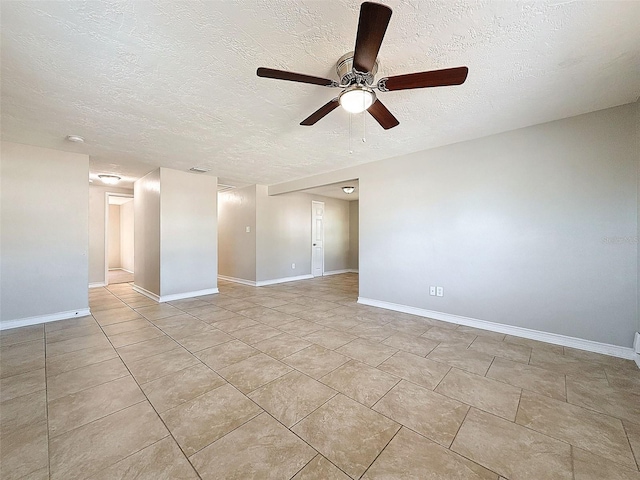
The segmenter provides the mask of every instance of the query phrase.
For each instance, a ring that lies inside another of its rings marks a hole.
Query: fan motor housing
[[[336,70],[337,74],[340,79],[340,84],[344,86],[353,84],[363,80],[367,85],[371,85],[373,83],[374,77],[378,70],[378,61],[377,59],[372,70],[367,73],[356,72],[353,68],[353,58],[354,52],[352,51],[340,57],[336,64]]]

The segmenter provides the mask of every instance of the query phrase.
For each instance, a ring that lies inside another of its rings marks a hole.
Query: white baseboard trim
[[[94,283],[89,283],[89,288],[96,288],[108,286],[107,285],[105,282],[92,282]]]
[[[166,295],[160,296],[139,286],[134,284],[133,289],[138,292],[159,303],[167,302],[200,296],[219,293],[218,288],[205,289],[203,290],[187,292],[176,294]]]
[[[133,274],[134,272],[124,268],[120,267],[115,267],[117,268],[110,268],[107,270],[112,271],[120,270],[128,273]]]
[[[639,369],[640,367],[640,354],[636,354],[635,356],[636,358],[635,357],[635,362],[637,365]]]
[[[221,275],[217,275],[219,279],[240,284],[257,287],[302,280],[305,280],[315,278],[310,274],[304,275],[267,280],[261,281],[254,281]]]
[[[251,286],[256,286],[256,282],[254,281],[239,278],[226,276],[222,275],[218,275],[218,279],[235,283]]]
[[[160,302],[166,302],[184,299],[196,297],[213,294],[218,294],[219,292],[218,288],[211,288],[209,289],[205,289],[197,291],[186,292],[177,294],[166,295],[160,296]]]
[[[325,271],[322,276],[337,275],[335,274],[354,273],[358,273],[358,269],[340,269],[342,270]]]
[[[134,291],[135,291],[157,302],[160,302],[160,296],[139,286],[134,283],[132,287]]]
[[[261,281],[256,281],[256,286],[265,286],[270,285],[290,282],[315,278],[310,274],[304,275],[274,279]]]
[[[0,322],[0,330],[4,330],[27,326],[52,322],[71,318],[80,317],[91,315],[89,307],[84,309],[81,309],[55,313],[46,315],[36,316]]]
[[[638,364],[637,356],[632,348],[624,347],[573,337],[514,326],[445,313],[361,297],[358,297],[358,303],[381,308],[452,323],[530,339],[573,348],[636,361]]]

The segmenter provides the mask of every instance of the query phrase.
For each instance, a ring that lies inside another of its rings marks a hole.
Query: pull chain
[[[366,116],[367,110],[365,110],[362,112],[363,118],[363,133],[362,142],[365,143],[366,143]]]
[[[353,116],[350,112],[349,115],[349,154],[353,154],[352,143],[352,118]]]

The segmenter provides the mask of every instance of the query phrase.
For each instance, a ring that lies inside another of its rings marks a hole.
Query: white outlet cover
[[[429,292],[431,296],[435,296],[436,294],[436,287],[434,286],[430,286],[430,288]]]
[[[250,226],[246,226],[245,230],[247,232],[245,233],[250,233],[251,229]]]
[[[439,297],[443,297],[443,287],[437,287],[436,292],[437,296]]]
[[[295,263],[292,263],[291,268],[294,269],[295,269]]]

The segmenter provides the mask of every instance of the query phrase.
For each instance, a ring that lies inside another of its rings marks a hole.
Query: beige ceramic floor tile
[[[59,398],[49,402],[48,407],[49,435],[53,437],[118,411],[145,400],[144,396],[136,383],[130,375]]]
[[[233,340],[233,337],[215,328],[210,328],[207,332],[201,333],[185,337],[180,339],[179,342],[185,348],[193,353],[214,346]]]
[[[373,342],[382,342],[386,339],[394,335],[398,334],[398,331],[391,327],[385,325],[375,324],[366,322],[360,324],[349,330],[349,332],[363,339]]]
[[[147,402],[142,402],[51,439],[50,446],[50,458],[51,480],[70,480],[86,478],[169,435],[167,431],[155,412]]]
[[[403,425],[425,436],[446,447],[450,445],[467,413],[469,407],[462,403],[403,380],[374,405],[373,409]]]
[[[175,441],[170,437],[166,437],[161,440],[141,450],[100,472],[91,478],[91,480],[157,480],[161,479],[172,480],[195,480],[199,478],[197,474],[178,447]]]
[[[247,328],[238,330],[233,332],[233,336],[247,344],[252,345],[259,342],[281,334],[281,331],[267,325],[259,324]]]
[[[509,479],[516,480],[539,480],[543,479],[572,480],[571,449],[570,445],[495,416],[472,408],[459,431],[451,447],[453,451]]]
[[[260,351],[245,344],[237,339],[229,342],[196,352],[197,357],[211,368],[217,371],[260,353]]]
[[[621,421],[617,419],[557,400],[525,391],[522,396],[516,422],[529,428],[566,442],[575,446],[605,457],[631,468],[636,468],[636,464],[624,429]]]
[[[574,480],[640,480],[640,472],[634,469],[629,469],[604,458],[574,447],[572,450],[573,455],[574,475]]]
[[[493,339],[499,341],[503,341],[506,335],[501,333],[491,331],[463,325],[459,325],[456,329],[456,331],[470,334],[480,336],[480,337]]]
[[[294,321],[278,326],[278,329],[295,336],[301,337],[325,328],[321,325],[310,321],[304,320],[294,320]]]
[[[127,366],[138,383],[142,384],[184,369],[195,364],[199,363],[197,358],[183,348],[180,347],[149,357],[131,362],[127,362]]]
[[[227,333],[233,334],[233,332],[259,324],[258,322],[242,315],[234,314],[234,315],[224,319],[210,323],[210,325]]]
[[[370,407],[386,394],[389,390],[399,382],[400,378],[355,360],[351,360],[320,379],[321,382],[329,386],[364,405]]]
[[[316,379],[325,375],[341,365],[349,361],[349,358],[345,356],[324,348],[318,345],[313,345],[284,358],[282,361],[296,369]]]
[[[430,389],[434,389],[451,368],[449,366],[405,352],[399,352],[377,367],[391,374],[405,379]]]
[[[45,373],[45,369],[43,368],[16,375],[0,379],[0,402],[4,402],[14,398],[30,394],[39,391],[45,390],[46,386]]]
[[[179,340],[186,337],[206,333],[212,330],[211,326],[205,322],[187,314],[178,315],[164,318],[153,321],[155,325],[167,334],[176,340]]]
[[[441,343],[450,344],[467,347],[474,341],[477,336],[474,334],[457,331],[455,325],[450,325],[444,326],[432,327],[423,334],[422,337],[428,338]]]
[[[94,320],[91,324],[70,328],[56,330],[47,332],[45,337],[47,345],[56,342],[84,336],[102,334],[102,330],[98,324]]]
[[[566,380],[567,382],[567,401],[572,404],[587,408],[619,418],[633,422],[637,422],[640,417],[640,396],[621,389],[609,386],[606,380],[591,379],[583,377],[576,377],[568,375]]]
[[[140,329],[119,334],[111,336],[109,339],[115,348],[119,348],[130,345],[153,339],[164,335],[163,331],[153,326]]]
[[[32,341],[40,340],[44,338],[44,330],[43,325],[35,325],[31,326],[5,330],[0,331],[0,348],[21,343]]]
[[[602,379],[606,378],[605,371],[601,365],[591,363],[582,361],[575,358],[548,352],[533,349],[529,364],[568,375],[582,376],[587,378]]]
[[[101,311],[93,311],[92,307],[92,314],[98,323],[102,326],[106,326],[123,322],[126,322],[138,319],[145,319],[135,311],[125,306],[120,308]]]
[[[156,338],[131,345],[123,347],[117,349],[117,352],[125,363],[129,363],[159,354],[177,348],[179,345],[174,340],[167,336],[161,336]]]
[[[494,473],[407,429],[402,428],[368,470],[363,478],[368,480],[381,479],[405,479],[438,480],[450,479],[463,480],[497,480],[498,476]]]
[[[561,400],[566,400],[566,394],[565,375],[557,372],[496,357],[486,375],[487,377],[547,396]]]
[[[359,478],[384,448],[401,426],[383,416],[344,396],[339,394],[299,423],[293,427],[293,431],[342,470],[354,478]]]
[[[48,460],[48,444],[47,425],[46,420],[38,423],[27,426],[2,435],[2,447],[0,450],[0,472],[3,480],[14,480],[31,477],[30,473],[35,472],[47,466]]]
[[[260,353],[239,362],[219,370],[218,373],[242,392],[246,394],[265,384],[274,380],[292,371],[291,367],[262,353]]]
[[[494,356],[468,349],[463,345],[456,345],[448,343],[442,343],[426,356],[428,359],[467,371],[479,375],[485,375],[491,364],[494,359]]]
[[[39,423],[46,422],[47,418],[46,393],[43,389],[29,394],[11,399],[0,403],[0,436],[4,436],[14,431],[27,426]]]
[[[329,349],[336,349],[356,339],[357,337],[348,333],[326,327],[305,336],[304,339]]]
[[[636,463],[639,469],[640,467],[640,423],[637,424],[624,420],[623,425],[627,434],[628,439],[635,457]]]
[[[143,318],[139,318],[132,320],[128,321],[110,325],[104,326],[102,328],[104,332],[107,336],[111,336],[140,329],[146,327],[150,327],[154,325],[147,320]]]
[[[317,455],[314,459],[307,464],[300,472],[294,476],[292,480],[350,480],[350,477],[343,472],[321,455]]]
[[[424,357],[438,345],[438,342],[427,338],[411,335],[404,333],[396,333],[382,342],[383,344],[417,355]]]
[[[44,368],[45,364],[44,355],[44,340],[30,341],[0,348],[0,355],[2,359],[0,363],[0,378],[8,377],[28,372],[34,370]]]
[[[105,348],[112,345],[103,333],[97,334],[68,339],[48,344],[46,347],[46,353],[47,357],[52,357],[56,355],[87,349]]]
[[[253,345],[257,349],[277,359],[281,359],[296,352],[308,347],[311,343],[295,336],[284,333],[259,342]]]
[[[362,339],[357,339],[337,349],[336,352],[346,355],[352,358],[368,364],[374,367],[379,365],[398,351],[396,348],[391,347],[378,343]]]
[[[614,369],[619,369],[623,371],[628,369],[632,371],[638,371],[638,368],[633,360],[625,359],[583,350],[576,349],[568,347],[564,347],[564,355],[570,357],[583,361],[597,364]]]
[[[46,372],[47,376],[54,376],[64,372],[89,365],[99,363],[119,356],[116,351],[111,345],[93,349],[81,350],[46,358]]]
[[[272,479],[290,478],[317,454],[314,450],[267,414],[263,413],[192,456],[191,461],[203,479],[235,478],[240,479],[254,478],[267,480]]]
[[[334,390],[299,372],[293,371],[264,386],[253,391],[248,396],[255,402],[286,426],[290,427],[298,422],[322,405],[336,394]]]
[[[528,346],[540,352],[548,352],[562,355],[564,350],[562,346],[534,340],[516,336],[506,335],[504,341],[508,343]]]
[[[146,306],[136,308],[136,310],[139,314],[152,321],[172,316],[184,314],[182,311],[170,305],[166,304],[154,304],[156,305]]]
[[[142,389],[149,400],[156,410],[160,413],[177,406],[207,392],[225,384],[225,380],[218,375],[206,366],[199,363],[182,370],[168,375],[142,385]]]
[[[515,420],[521,393],[521,389],[513,386],[453,368],[440,383],[435,391],[449,397],[511,421]]]
[[[48,378],[47,383],[48,400],[49,402],[67,395],[98,385],[129,375],[128,370],[119,358],[115,358],[99,363],[90,365],[62,373]]]
[[[512,344],[489,338],[480,336],[470,345],[469,349],[475,351],[504,358],[513,361],[528,364],[532,350],[529,346]]]
[[[161,416],[186,455],[190,456],[215,441],[259,414],[262,410],[253,402],[248,399],[232,386],[227,384],[217,388],[165,412]]]

